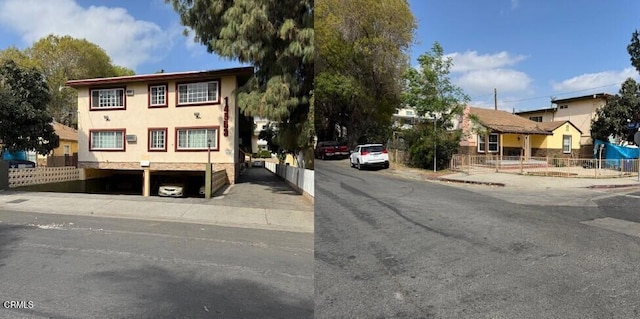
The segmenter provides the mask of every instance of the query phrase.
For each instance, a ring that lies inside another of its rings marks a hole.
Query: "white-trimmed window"
[[[177,128],[176,133],[177,141],[176,146],[176,150],[206,150],[208,142],[210,141],[210,149],[214,150],[218,150],[218,128]]]
[[[489,152],[498,152],[499,148],[499,141],[498,134],[494,133],[493,133],[489,135],[488,140],[489,138],[489,143],[488,148]],[[477,135],[478,141],[478,152],[480,153],[484,153],[485,151],[485,136],[481,135]]]
[[[125,149],[125,145],[124,141],[125,137],[125,130],[105,130],[103,131],[90,131],[90,150],[101,150],[118,151],[122,151]]]
[[[125,92],[124,88],[113,88],[109,89],[95,89],[91,90],[91,109],[120,109],[125,108]]]
[[[218,103],[219,101],[218,97],[219,85],[219,81],[207,81],[209,82],[186,83],[177,85],[178,105],[210,103]]]
[[[571,149],[573,148],[571,146],[572,142],[572,136],[570,135],[563,135],[563,153],[571,153]]]
[[[166,151],[167,147],[166,148],[167,134],[167,128],[162,128],[160,129],[149,129],[149,151]]]
[[[155,85],[149,86],[149,104],[151,107],[166,106],[167,104],[167,86],[163,84],[164,85]]]

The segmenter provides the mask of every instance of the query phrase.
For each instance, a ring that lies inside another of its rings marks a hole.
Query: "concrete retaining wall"
[[[22,168],[8,169],[9,188],[24,186],[42,184],[80,180],[80,169],[73,167],[37,167],[35,168]]]

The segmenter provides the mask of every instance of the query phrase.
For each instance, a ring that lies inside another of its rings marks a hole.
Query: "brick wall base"
[[[79,168],[114,170],[134,170],[141,171],[147,169],[151,171],[197,171],[206,172],[206,163],[150,163],[150,167],[141,167],[139,162],[92,162],[82,161],[78,163]],[[214,171],[226,170],[229,184],[234,184],[238,175],[239,169],[235,163],[213,163]]]

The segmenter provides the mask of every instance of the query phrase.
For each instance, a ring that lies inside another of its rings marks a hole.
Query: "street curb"
[[[636,184],[623,184],[617,185],[613,184],[611,185],[594,185],[588,186],[585,188],[594,189],[600,189],[619,188],[623,188],[640,187],[640,185]]]
[[[479,185],[496,186],[505,187],[506,185],[507,184],[496,182],[483,182],[477,181],[463,180],[444,178],[439,177],[435,177],[433,178],[427,178],[429,179],[446,182],[459,183],[470,184]]]

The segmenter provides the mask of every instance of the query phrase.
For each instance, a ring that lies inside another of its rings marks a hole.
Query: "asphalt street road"
[[[393,176],[384,170],[358,170],[350,168],[347,161],[316,161],[315,169],[315,318],[640,318],[640,237],[639,217],[640,195],[628,190],[615,191],[562,189],[544,191],[522,188],[475,186],[418,181]]]
[[[0,318],[313,318],[313,235],[308,234],[190,224],[0,211]],[[6,309],[7,301],[25,301],[28,308]]]

